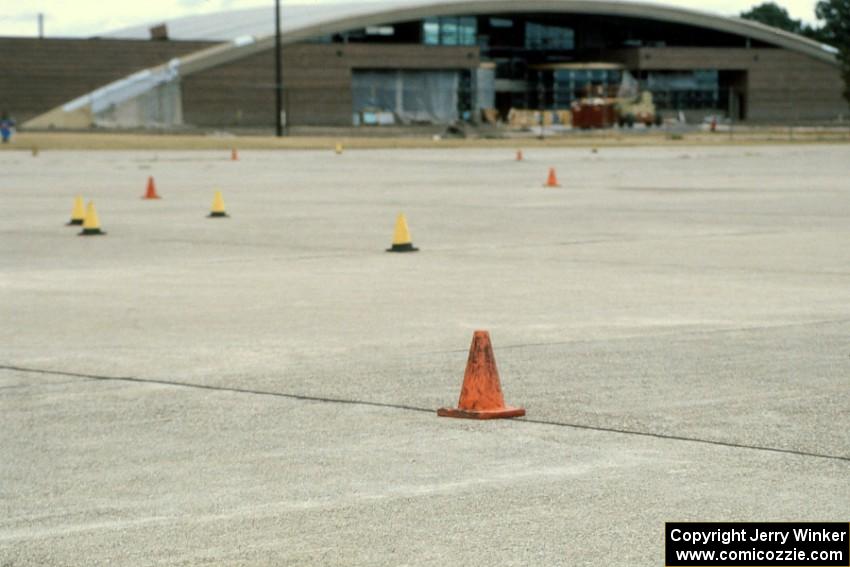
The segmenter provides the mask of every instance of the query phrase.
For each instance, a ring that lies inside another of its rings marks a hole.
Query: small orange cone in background
[[[238,161],[239,159],[238,152],[237,148],[233,147],[231,153],[231,161]]]
[[[522,150],[517,150],[516,157],[516,161],[521,162],[519,161],[523,161],[524,158]]]
[[[562,187],[558,182],[556,173],[555,168],[550,168],[548,178],[545,187],[556,188]]]
[[[458,408],[440,408],[437,412],[438,416],[473,419],[492,419],[518,417],[525,416],[525,409],[506,406],[501,388],[500,382],[488,331],[474,331],[474,333],[459,401]]]
[[[147,184],[146,193],[143,199],[160,199],[161,197],[157,194],[154,179],[152,176],[149,176]]]

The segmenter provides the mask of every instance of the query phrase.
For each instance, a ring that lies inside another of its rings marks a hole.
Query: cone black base
[[[404,253],[405,252],[417,252],[420,250],[414,247],[411,242],[404,244],[394,244],[391,248],[386,250],[386,252]]]
[[[436,414],[441,417],[484,420],[522,417],[526,415],[526,410],[522,408],[505,407],[504,409],[496,410],[465,410],[457,408],[439,408]]]
[[[100,229],[98,228],[94,229],[84,229],[81,233],[80,231],[79,235],[81,236],[102,235],[107,234]]]
[[[226,213],[213,212],[208,215],[208,218],[223,218],[228,217],[230,216]]]
[[[72,219],[65,225],[68,226],[79,226],[83,225],[83,219]]]

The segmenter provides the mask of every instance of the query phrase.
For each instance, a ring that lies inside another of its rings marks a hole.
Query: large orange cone
[[[234,161],[238,161],[239,159],[238,152],[237,148],[233,147],[231,153],[231,160]]]
[[[439,416],[474,419],[493,419],[525,416],[525,409],[505,406],[504,398],[501,390],[500,381],[488,331],[475,331],[473,337],[459,401],[458,408],[440,408],[437,412]]]
[[[152,176],[149,176],[147,184],[146,193],[143,199],[160,199],[161,197],[157,194],[154,179]]]
[[[524,157],[523,155],[523,151],[520,149],[521,150],[517,150],[516,157],[516,161],[520,162],[523,161]]]
[[[555,168],[550,168],[548,178],[545,187],[555,188],[559,188],[562,186],[558,182],[556,173]]]

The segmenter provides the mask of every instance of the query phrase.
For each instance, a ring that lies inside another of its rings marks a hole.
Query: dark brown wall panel
[[[163,63],[173,58],[199,50],[214,44],[209,42],[157,41],[97,39],[64,39],[0,38],[0,60],[2,67],[0,74],[0,109],[8,110],[19,122],[25,121],[106,84],[143,69]]]

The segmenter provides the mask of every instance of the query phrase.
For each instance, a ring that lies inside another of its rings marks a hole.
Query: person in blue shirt
[[[9,143],[12,133],[12,129],[15,125],[15,122],[9,117],[8,113],[4,111],[0,117],[0,138],[2,138],[2,143]]]

